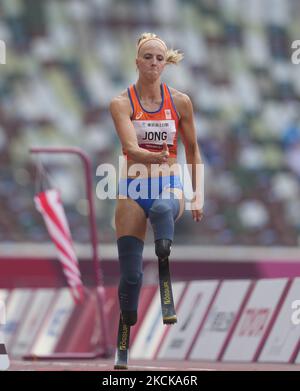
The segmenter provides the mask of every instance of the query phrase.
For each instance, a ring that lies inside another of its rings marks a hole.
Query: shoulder
[[[180,116],[184,115],[187,111],[191,111],[192,109],[192,103],[190,97],[186,94],[179,91],[171,87],[169,87],[170,92],[172,96],[174,103],[178,112],[179,112]]]
[[[122,91],[119,95],[115,97],[110,101],[109,108],[112,115],[117,114],[115,113],[130,114],[131,112],[131,106],[127,92],[127,90]]]

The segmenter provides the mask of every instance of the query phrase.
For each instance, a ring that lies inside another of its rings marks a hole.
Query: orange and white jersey
[[[177,112],[169,89],[164,82],[161,86],[161,91],[162,101],[158,110],[152,112],[143,108],[138,96],[135,85],[132,85],[127,89],[133,112],[131,119],[136,132],[139,147],[149,150],[147,151],[157,152],[161,151],[163,142],[166,141],[169,148],[169,157],[177,157],[177,138],[179,126],[179,117]],[[126,157],[126,151],[123,150],[123,153]]]

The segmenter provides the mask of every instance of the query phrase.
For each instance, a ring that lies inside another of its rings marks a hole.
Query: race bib
[[[140,145],[146,144],[157,145],[161,145],[165,141],[169,145],[174,145],[174,138],[176,133],[175,120],[159,120],[155,121],[147,120],[138,121],[134,120],[133,124],[136,131],[138,143]]]

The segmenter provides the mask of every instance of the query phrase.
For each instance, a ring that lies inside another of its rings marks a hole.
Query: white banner
[[[193,360],[217,360],[227,336],[230,331],[238,313],[240,311],[240,307],[251,285],[251,281],[247,280],[237,281],[239,280],[233,280],[231,281],[224,281],[222,284],[204,325],[194,345],[194,347],[189,358]]]
[[[257,350],[265,337],[265,334],[275,309],[287,283],[287,278],[282,279],[264,279],[257,282],[239,321],[223,357],[222,361],[238,361],[249,362],[253,361]]]
[[[300,299],[300,278],[296,278],[293,282],[290,288],[287,296],[265,345],[260,356],[258,361],[263,362],[281,362],[288,363],[290,360],[300,340],[300,325],[293,324],[292,319],[292,312],[293,314],[292,304],[295,300]]]
[[[198,331],[205,314],[219,283],[218,281],[195,281],[190,283],[181,303],[178,312],[178,322],[175,327],[172,328],[165,339],[159,351],[158,358],[169,359],[184,360]]]
[[[3,328],[4,334],[4,339],[9,352],[13,343],[19,332],[26,317],[28,309],[29,309],[32,297],[32,289],[15,289],[11,291],[6,307],[6,322]]]
[[[141,326],[135,339],[132,347],[130,350],[130,357],[133,359],[153,359],[157,350],[158,349],[165,331],[177,325],[164,325],[162,319],[161,305],[160,298],[160,293],[158,289],[153,299]],[[185,282],[177,282],[172,284],[174,303],[178,303],[186,284]]]
[[[6,306],[7,298],[9,294],[9,292],[8,290],[0,289],[0,325],[4,325],[6,322]]]
[[[11,352],[13,356],[20,356],[24,355],[29,352],[30,348],[34,341],[49,309],[52,301],[57,293],[58,293],[56,289],[48,289],[38,289],[34,291],[33,297],[28,310],[27,316],[21,326],[20,331],[16,340],[11,348]]]
[[[62,336],[66,326],[75,307],[74,301],[68,288],[62,288],[56,298],[53,306],[47,314],[42,326],[31,350],[29,353],[39,355],[46,355],[55,352],[55,349],[59,340]]]

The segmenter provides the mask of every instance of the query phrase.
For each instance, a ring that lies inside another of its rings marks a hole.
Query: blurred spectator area
[[[162,36],[170,46],[182,50],[185,55],[183,63],[165,70],[164,81],[189,95],[193,102],[197,127],[198,140],[205,164],[205,216],[201,224],[194,223],[188,210],[176,226],[176,242],[182,244],[298,245],[300,239],[300,67],[291,63],[291,42],[300,38],[300,2],[295,0],[67,0],[1,0],[0,5],[0,38],[7,43],[7,64],[0,67],[0,240],[4,242],[15,241],[44,241],[49,239],[40,216],[34,211],[33,196],[36,189],[36,168],[28,153],[29,146],[81,146],[93,160],[95,187],[97,182],[96,167],[103,162],[117,164],[121,148],[108,111],[109,101],[136,80],[135,59],[135,46],[138,36],[145,31],[152,31]],[[84,194],[83,173],[76,158],[46,158],[44,162],[56,184],[61,188],[74,239],[80,242],[88,242],[87,210]],[[114,219],[115,201],[97,201],[97,218],[100,241],[115,242]],[[180,147],[180,159],[184,162],[184,150]],[[152,241],[151,233],[147,240]]]

